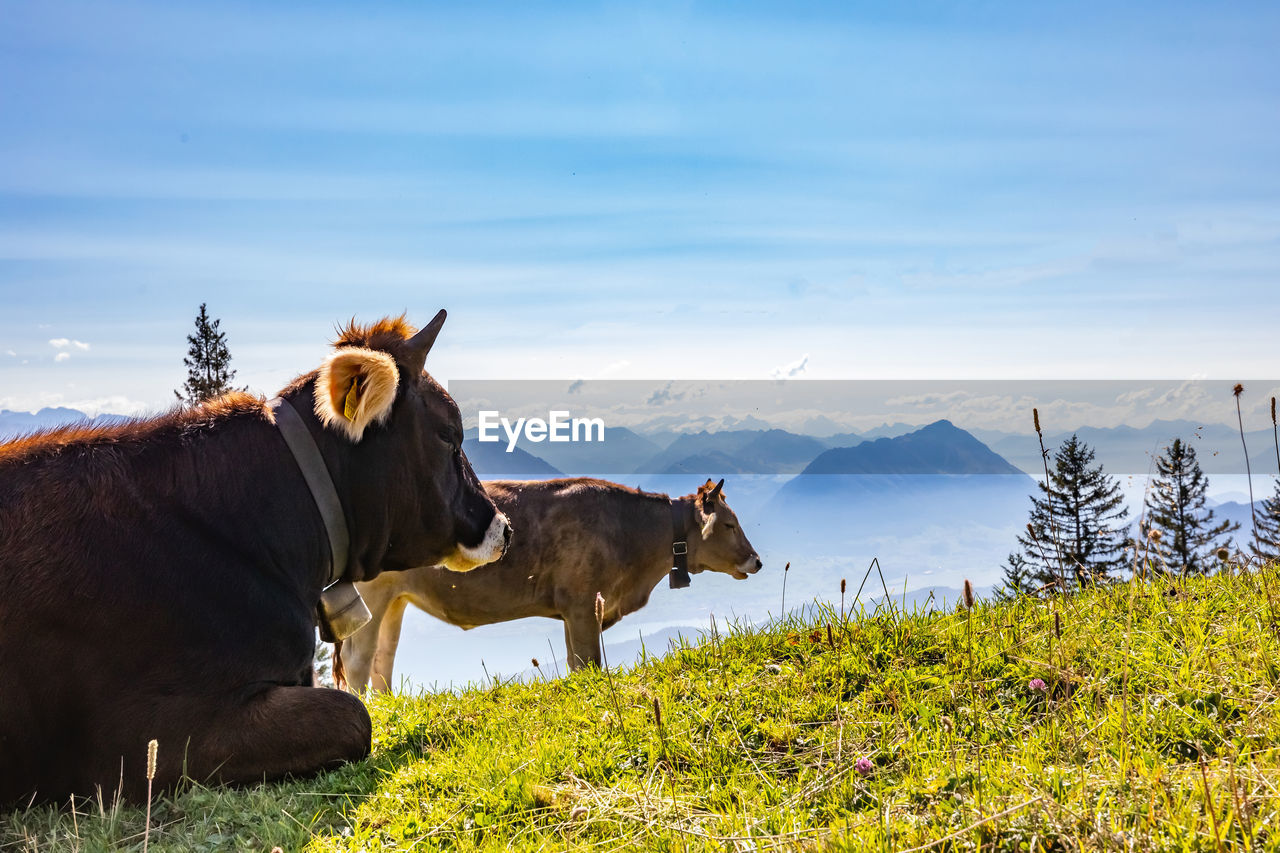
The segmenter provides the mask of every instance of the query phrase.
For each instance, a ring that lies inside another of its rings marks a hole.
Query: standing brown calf
[[[534,616],[563,619],[569,668],[601,662],[600,638],[595,607],[597,592],[603,597],[603,629],[646,604],[653,588],[667,576],[673,565],[673,542],[686,542],[689,571],[721,571],[742,580],[763,566],[719,489],[709,481],[694,494],[674,499],[587,477],[541,481],[484,481],[485,489],[518,533],[504,558],[462,575],[430,566],[379,577],[357,586],[373,614],[372,621],[337,648],[335,669],[344,669],[348,687],[359,692],[371,683],[375,690],[389,691],[405,606],[410,603],[438,618],[464,628]]]

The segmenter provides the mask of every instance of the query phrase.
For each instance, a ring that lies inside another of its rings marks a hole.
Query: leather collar
[[[673,589],[687,588],[691,583],[691,578],[688,566],[688,534],[686,516],[677,499],[670,502],[673,527],[673,542],[672,546],[673,566],[669,575],[669,586]]]
[[[347,568],[350,539],[344,511],[330,473],[308,428],[293,404],[282,398],[275,398],[266,403],[267,408],[273,411],[276,425],[289,448],[307,484],[325,527],[330,548],[330,565],[325,587],[331,586],[342,577]]]

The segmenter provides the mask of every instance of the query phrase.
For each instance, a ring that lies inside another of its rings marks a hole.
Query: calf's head
[[[341,333],[334,350],[315,375],[313,412],[336,448],[330,458],[345,485],[347,510],[352,521],[350,558],[344,580],[367,580],[384,569],[399,570],[422,565],[443,565],[456,571],[467,571],[501,557],[512,533],[509,522],[486,494],[462,450],[463,430],[458,407],[444,389],[424,370],[425,360],[447,316],[442,309],[428,325],[417,332],[401,318],[383,320],[368,326],[349,325]]]
[[[722,492],[724,480],[716,484],[709,480],[697,490],[695,503],[702,528],[691,568],[693,572],[708,570],[726,573],[737,579],[744,579],[762,568],[762,562],[746,536],[735,513],[729,507]]]

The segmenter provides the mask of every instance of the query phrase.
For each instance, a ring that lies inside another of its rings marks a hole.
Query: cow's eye
[[[736,525],[735,525],[727,523],[724,525],[727,530],[737,530]]]

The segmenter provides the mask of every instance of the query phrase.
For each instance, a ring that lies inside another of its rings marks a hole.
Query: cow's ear
[[[386,352],[358,347],[344,347],[336,350],[321,367],[317,376],[314,408],[317,415],[325,427],[344,434],[353,442],[359,442],[370,424],[383,422],[388,417],[395,399],[399,378],[394,358]]]

